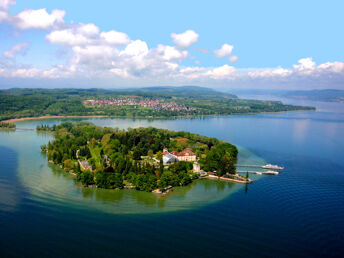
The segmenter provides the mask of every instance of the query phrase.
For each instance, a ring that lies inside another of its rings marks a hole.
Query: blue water
[[[277,176],[261,176],[252,184],[247,187],[230,184],[205,183],[195,185],[170,197],[175,201],[155,199],[145,195],[126,197],[99,192],[89,192],[75,184],[72,178],[47,165],[45,158],[37,148],[41,144],[50,140],[52,136],[28,131],[0,132],[0,225],[1,229],[0,248],[2,256],[131,256],[140,257],[183,256],[218,257],[239,256],[243,257],[270,256],[276,257],[305,256],[344,256],[344,104],[312,103],[320,106],[317,112],[301,112],[169,120],[115,119],[87,119],[99,125],[123,128],[143,126],[152,126],[174,130],[185,130],[229,141],[240,146],[244,152],[251,151],[253,159],[281,165],[286,168]],[[134,199],[137,206],[137,213],[117,213],[110,209],[121,203],[121,209],[125,210]],[[26,121],[17,126],[34,127],[42,121]],[[176,206],[179,200],[188,202],[185,209]],[[198,195],[204,198],[204,205],[199,205]],[[49,120],[43,123],[55,123],[60,121]],[[168,210],[169,205],[177,209]]]

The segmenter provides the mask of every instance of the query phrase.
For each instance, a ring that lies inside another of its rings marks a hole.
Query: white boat
[[[262,172],[256,172],[257,175],[262,175]]]
[[[277,171],[269,170],[263,173],[266,174],[273,175],[277,175],[280,173]]]
[[[281,170],[285,168],[283,167],[282,167],[275,165],[269,164],[267,164],[261,167],[264,169],[276,169]]]

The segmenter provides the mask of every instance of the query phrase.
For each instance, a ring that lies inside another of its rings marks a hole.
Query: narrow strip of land
[[[45,116],[33,117],[15,118],[1,121],[1,122],[8,123],[12,123],[29,120],[33,120],[48,119],[65,118],[103,118],[110,117],[112,116],[100,115],[87,115],[83,116]]]

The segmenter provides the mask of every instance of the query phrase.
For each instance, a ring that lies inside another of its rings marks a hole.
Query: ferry
[[[266,174],[273,175],[277,175],[280,173],[277,171],[269,170],[263,173]]]
[[[261,167],[264,169],[274,169],[281,170],[285,168],[283,167],[277,166],[277,165],[268,164]]]

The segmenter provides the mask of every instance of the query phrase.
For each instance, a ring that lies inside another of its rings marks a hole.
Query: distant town
[[[196,109],[175,102],[167,102],[161,99],[153,99],[134,97],[123,97],[119,98],[97,99],[91,99],[84,101],[84,104],[88,105],[109,106],[129,106],[146,107],[151,108],[157,111],[163,110],[172,111],[196,111]]]

